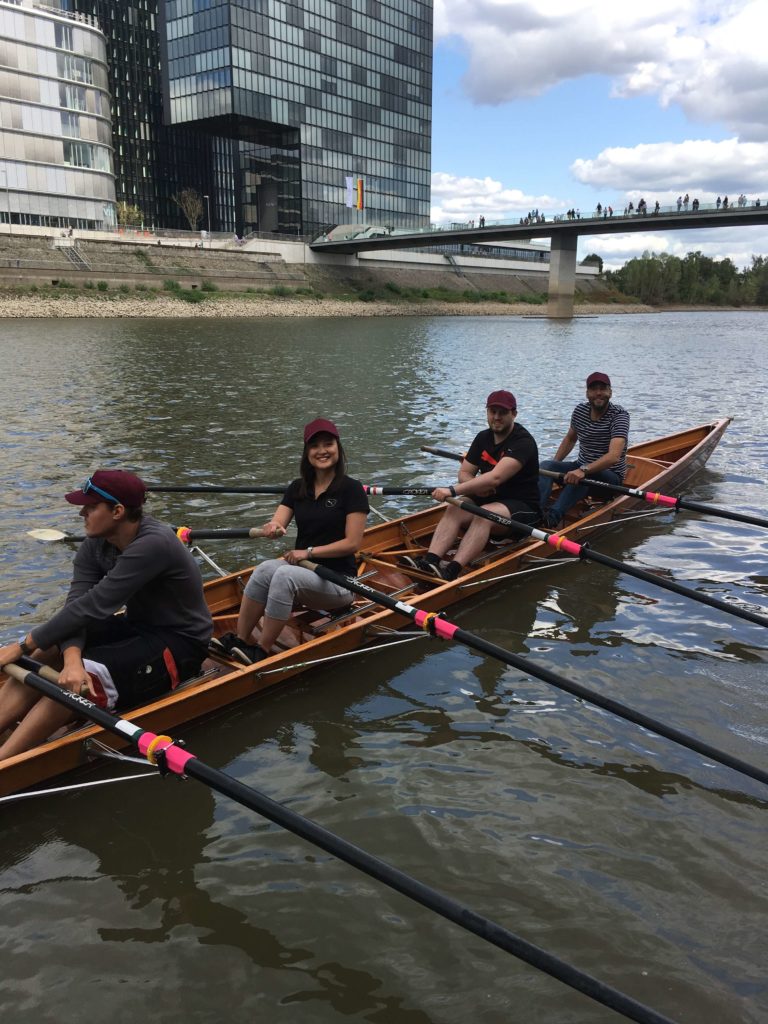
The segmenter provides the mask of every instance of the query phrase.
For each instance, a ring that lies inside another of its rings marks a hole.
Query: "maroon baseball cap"
[[[611,382],[609,377],[607,374],[600,372],[594,372],[589,375],[586,381],[586,386],[589,387],[594,384],[598,383],[602,383],[611,388]]]
[[[516,411],[517,408],[515,396],[510,392],[506,390],[498,390],[491,393],[487,399],[486,406],[498,405],[511,411]]]
[[[93,505],[106,501],[132,508],[137,508],[144,504],[146,497],[146,484],[135,474],[122,470],[96,470],[79,489],[65,494],[65,500],[74,505]]]
[[[307,424],[304,429],[304,443],[307,444],[313,437],[319,433],[328,433],[339,440],[339,431],[333,422],[327,419],[319,418]]]

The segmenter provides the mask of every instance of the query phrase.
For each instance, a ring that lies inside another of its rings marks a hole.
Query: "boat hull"
[[[208,665],[213,675],[184,686],[152,704],[126,713],[122,716],[153,732],[165,732],[242,700],[300,674],[318,662],[366,647],[381,632],[401,627],[411,620],[395,612],[358,603],[353,616],[337,621],[297,615],[280,638],[283,650],[266,660],[248,668],[225,661]],[[439,583],[398,566],[399,553],[423,551],[444,509],[442,505],[366,529],[359,569],[369,585],[407,601],[409,605],[437,612],[495,585],[502,579],[523,571],[531,562],[557,554],[549,544],[529,539],[502,551],[491,550],[456,581]],[[629,448],[627,485],[668,492],[678,488],[705,465],[731,420],[723,419]],[[119,737],[89,725],[0,763],[0,796],[14,793],[85,765],[89,761],[88,744],[93,738],[116,749],[126,745]],[[219,634],[234,628],[243,588],[250,574],[250,568],[207,583],[204,591]],[[583,532],[613,521],[645,502],[632,496],[622,496],[589,509],[559,532],[577,541]]]

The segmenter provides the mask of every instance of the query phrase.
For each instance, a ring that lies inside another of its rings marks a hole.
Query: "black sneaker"
[[[212,637],[209,643],[209,648],[216,654],[227,657],[231,657],[233,644],[238,642],[237,634],[233,632],[228,632],[219,637]]]
[[[405,566],[433,576],[441,577],[439,565],[439,561],[434,561],[426,556],[410,556],[406,555],[399,558],[399,562]]]
[[[562,525],[562,519],[558,513],[547,509],[542,515],[541,520],[542,525],[548,530],[556,530]]]
[[[442,567],[436,567],[436,572],[442,580],[449,581],[453,581],[457,579],[463,567],[457,562],[452,560]]]
[[[245,665],[250,665],[269,657],[268,653],[261,647],[257,644],[250,644],[236,638],[236,642],[231,649],[231,656]]]

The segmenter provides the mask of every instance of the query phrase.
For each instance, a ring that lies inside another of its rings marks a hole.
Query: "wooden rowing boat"
[[[279,637],[279,653],[248,668],[215,655],[205,663],[202,676],[152,704],[125,713],[125,717],[159,734],[290,679],[320,661],[372,646],[406,623],[405,617],[360,598],[349,613],[336,617],[299,609]],[[398,560],[403,554],[424,552],[444,506],[435,507],[366,529],[358,572],[372,587],[429,611],[438,611],[477,593],[555,553],[552,547],[536,539],[512,540],[500,547],[492,545],[457,581],[444,582],[402,566]],[[663,490],[677,489],[706,463],[731,420],[726,418],[629,448],[627,486]],[[75,729],[62,736],[0,763],[0,796],[16,792],[81,766],[89,760],[89,745],[94,739],[117,749],[121,741],[94,725]],[[216,636],[234,629],[243,588],[252,570],[248,569],[206,583],[205,593],[214,618]],[[588,502],[574,509],[560,533],[575,538],[584,530],[614,521],[643,502],[629,495],[600,503]]]

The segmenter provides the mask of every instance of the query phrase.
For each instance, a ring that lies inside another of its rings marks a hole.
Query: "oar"
[[[422,883],[384,861],[221,771],[206,764],[168,736],[154,734],[127,720],[107,713],[86,698],[64,689],[29,668],[13,664],[5,666],[4,671],[48,697],[133,743],[151,764],[157,764],[161,772],[196,778],[214,790],[245,806],[488,942],[530,964],[604,1005],[641,1024],[675,1024],[670,1019],[518,936],[491,920]]]
[[[189,486],[179,486],[147,487],[151,491],[176,492],[182,493],[261,494],[284,494],[287,486],[258,485],[250,486],[239,486],[219,485],[215,486],[201,485],[191,485]],[[387,485],[362,485],[366,494],[379,496],[412,495],[430,495],[437,485],[430,487],[391,487]]]
[[[354,577],[344,575],[314,562],[305,560],[300,563],[322,578],[363,596],[410,619],[427,632],[446,640],[453,640],[514,667],[525,673],[557,687],[575,696],[675,742],[691,750],[768,785],[768,772],[720,750],[681,731],[615,700],[593,691],[527,659],[456,626],[439,614],[418,609],[372,588]]]
[[[256,538],[268,536],[263,528],[227,528],[215,529],[182,527],[178,528],[173,527],[177,536],[183,543],[190,544],[200,540],[227,538]],[[281,528],[282,532],[274,535],[274,539],[284,536],[286,530]]]
[[[586,545],[581,545],[558,534],[531,527],[476,505],[462,497],[453,498],[449,497],[446,501],[468,512],[506,527],[521,536],[529,536],[545,542],[557,550],[587,560],[599,563],[708,606],[762,626],[768,626],[768,619],[766,615],[749,611],[701,593],[678,583],[664,578],[603,554]]]
[[[255,538],[267,536],[262,528],[244,528],[200,529],[184,527],[168,527],[175,531],[180,540],[186,543],[193,543],[200,540],[224,538]],[[55,529],[36,529],[27,531],[27,535],[39,540],[47,542],[64,541],[80,542],[84,540],[84,536],[71,535]],[[283,536],[284,532],[278,536]]]
[[[768,528],[768,519],[732,511],[682,498],[606,482],[586,477],[580,484],[607,490],[613,493],[629,495],[640,498],[651,504],[667,506],[676,510],[683,509],[698,512],[716,517]],[[549,470],[540,469],[540,475],[553,478],[562,483],[564,478],[564,474]]]
[[[147,490],[153,492],[186,493],[217,493],[283,495],[289,485],[242,485],[172,485],[164,486],[147,484]]]
[[[459,462],[463,461],[464,456],[458,454],[442,448],[430,446],[421,446],[419,450],[438,456],[454,460]]]
[[[79,542],[86,538],[81,535],[71,535],[55,529],[49,528],[40,528],[27,531],[27,535],[44,542],[64,541]]]

